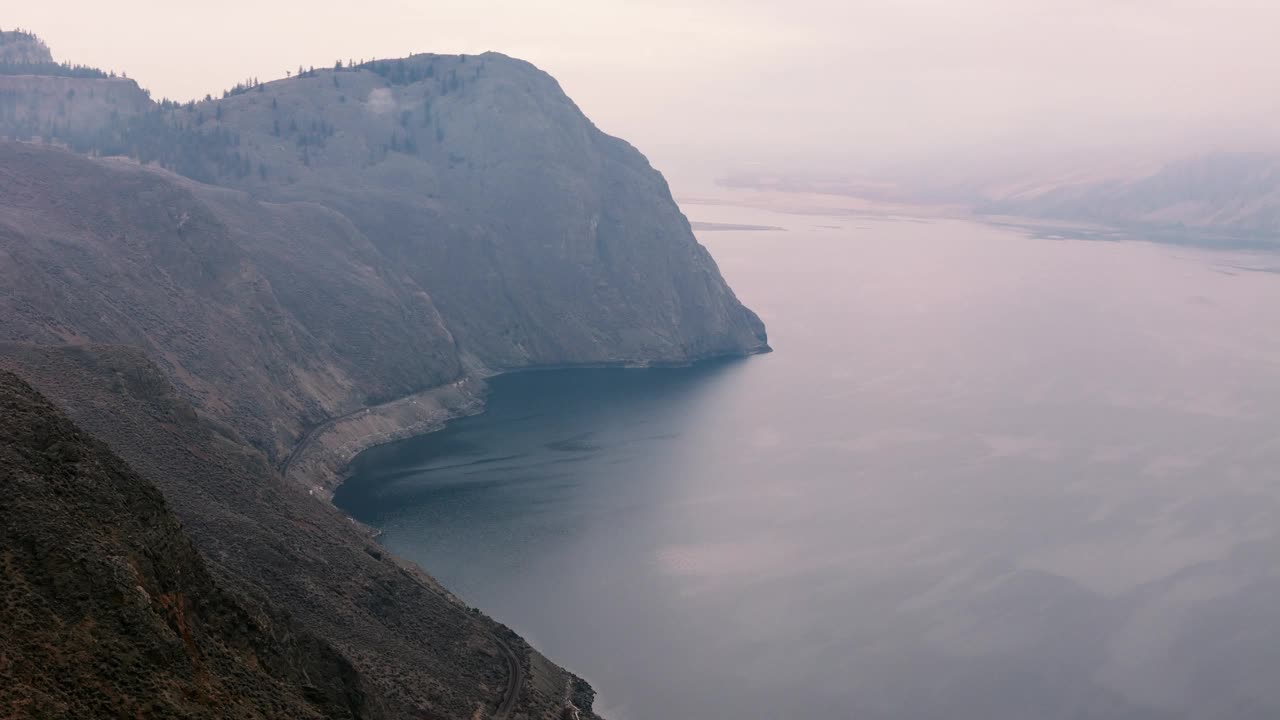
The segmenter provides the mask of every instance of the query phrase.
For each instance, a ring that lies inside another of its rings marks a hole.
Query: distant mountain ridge
[[[777,207],[804,208],[811,211],[916,213],[957,217],[1005,216],[1103,226],[1086,232],[1133,232],[1155,241],[1223,247],[1267,247],[1280,245],[1280,152],[1208,152],[1166,161],[1119,155],[1048,161],[1041,165],[1003,162],[988,168],[973,160],[944,174],[899,170],[880,178],[837,172],[770,172],[756,168],[729,174],[717,181],[722,187],[758,193],[755,203],[770,193],[782,198],[802,198],[797,202],[776,201]]]
[[[1210,153],[1178,160],[1139,176],[1057,186],[1051,185],[995,195],[978,209],[983,212],[1092,222],[1117,226],[1182,232],[1190,239],[1198,235],[1218,236],[1220,242],[1255,242],[1261,244],[1280,244],[1280,154],[1260,153]]]

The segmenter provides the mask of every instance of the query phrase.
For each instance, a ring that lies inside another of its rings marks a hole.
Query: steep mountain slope
[[[269,608],[247,605],[215,583],[156,489],[141,478],[100,443],[83,434],[31,388],[11,374],[0,372],[0,595],[0,717],[118,717],[267,718],[372,717],[352,667],[330,647]]]
[[[1201,239],[1226,243],[1280,244],[1280,156],[1257,153],[1217,153],[1183,159],[1143,174],[1111,180],[1042,186],[996,194],[980,209],[985,212],[1083,221],[1162,232],[1170,239]]]
[[[271,205],[250,201],[243,194],[199,185],[127,163],[94,161],[61,150],[0,142],[0,339],[44,343],[104,342],[144,347],[175,378],[198,407],[232,426],[273,457],[286,454],[306,426],[366,404],[379,402],[453,380],[461,371],[452,340],[426,294],[385,266],[377,250],[340,215],[312,204]]]
[[[433,296],[462,349],[491,368],[572,363],[681,362],[706,356],[763,349],[763,325],[733,297],[708,253],[697,243],[662,178],[632,146],[599,131],[564,94],[554,79],[526,63],[492,53],[476,57],[425,55],[343,71],[318,71],[188,110],[208,126],[234,129],[253,164],[267,166],[267,177],[223,178],[272,198],[316,199],[348,215],[398,267],[403,267]]]
[[[589,719],[591,691],[585,683],[544,660],[512,632],[460,603],[423,572],[387,554],[347,518],[297,484],[284,481],[260,454],[239,444],[199,416],[140,350],[121,347],[58,347],[0,344],[0,369],[16,371],[159,488],[220,583],[261,604],[285,607],[305,628],[336,648],[358,673],[369,703],[392,717],[470,718],[492,716],[506,695],[515,663],[520,677],[512,717],[556,718],[565,707],[566,688]],[[107,516],[103,521],[125,523],[130,519]]]
[[[733,296],[706,250],[697,243],[660,175],[628,144],[597,131],[548,76],[517,60],[488,54],[476,58],[425,56],[351,69],[318,71],[184,107],[152,105],[135,85],[116,79],[25,76],[0,79],[22,89],[1,97],[18,109],[0,115],[0,130],[16,138],[39,133],[81,150],[153,158],[189,176],[243,188],[259,200],[114,161],[79,161],[29,146],[0,146],[0,246],[14,260],[1,269],[13,289],[0,315],[0,340],[123,342],[147,347],[202,410],[226,421],[279,461],[308,428],[352,410],[452,381],[463,373],[570,364],[674,364],[768,349],[762,323]]]
[[[47,124],[39,134],[85,152],[128,155],[152,161],[197,180],[243,188],[266,200],[319,202],[344,214],[379,249],[389,266],[403,271],[430,295],[468,363],[496,370],[576,363],[681,363],[707,356],[756,352],[767,348],[763,324],[733,296],[708,253],[697,243],[662,178],[633,147],[596,129],[550,77],[524,62],[492,53],[476,57],[423,55],[347,68],[303,72],[293,78],[239,89],[224,98],[181,106],[155,106],[141,114],[118,113],[96,126]],[[70,101],[58,100],[76,118],[94,115],[78,108],[95,82],[86,80]],[[27,138],[29,125],[0,123],[0,133]],[[37,99],[27,115],[50,116],[49,101]]]

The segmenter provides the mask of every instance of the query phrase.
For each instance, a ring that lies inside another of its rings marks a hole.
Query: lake
[[[590,680],[601,694],[596,708],[610,720],[830,718],[988,720],[1280,717],[1280,262],[1280,258],[1126,242],[1051,239],[1021,230],[960,221],[801,215],[691,204],[692,220],[784,227],[782,231],[700,231],[735,291],[768,325],[773,354],[685,369],[548,371],[494,378],[486,414],[453,422],[446,430],[364,452],[335,501],[356,518],[382,529],[385,546],[421,564],[463,598],[519,631],[547,655]]]

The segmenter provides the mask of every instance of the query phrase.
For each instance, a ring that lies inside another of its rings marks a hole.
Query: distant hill
[[[114,74],[92,67],[55,62],[49,47],[34,34],[19,30],[14,31],[0,31],[0,76],[15,75],[59,76],[86,79],[103,79],[114,78]]]
[[[1155,232],[1157,239],[1243,244],[1280,245],[1280,155],[1260,153],[1214,153],[1182,159],[1136,176],[1067,184],[1047,184],[992,194],[990,201],[979,207],[982,212],[1091,222]]]
[[[33,65],[50,64],[54,62],[51,52],[48,46],[34,34],[20,30],[12,30],[6,31],[0,30],[0,65]]]
[[[984,167],[977,160],[944,173],[900,172],[895,180],[873,179],[852,173],[739,171],[719,179],[721,187],[755,192],[754,201],[820,212],[920,213],[953,216],[1008,216],[1104,226],[1114,231],[1139,233],[1149,240],[1210,246],[1265,247],[1280,245],[1280,153],[1215,152],[1159,162],[1144,157],[1098,156],[1055,161],[1029,167],[1018,163]]]

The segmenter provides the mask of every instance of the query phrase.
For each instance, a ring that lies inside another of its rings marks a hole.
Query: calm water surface
[[[1280,717],[1280,285],[1280,260],[1146,244],[1051,240],[974,223],[804,217],[691,205],[693,219],[784,226],[785,232],[708,232],[701,235],[737,292],[768,323],[775,354],[683,370],[595,370],[514,375],[493,381],[488,412],[435,434],[366,452],[337,502],[358,518],[385,529],[384,542],[593,682],[609,720],[832,718],[985,720]]]

